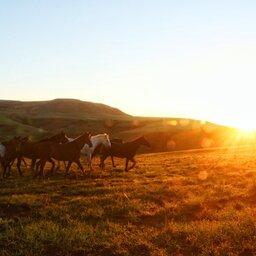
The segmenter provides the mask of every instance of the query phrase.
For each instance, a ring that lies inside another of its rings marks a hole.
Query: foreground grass
[[[72,175],[66,179],[61,174],[39,181],[33,179],[31,174],[28,170],[24,170],[26,178],[19,178],[18,174],[14,172],[12,177],[0,183],[0,255],[144,255],[256,255],[256,152],[253,148],[207,151],[191,151],[180,153],[169,153],[138,155],[136,168],[126,173],[122,171],[123,161],[117,162],[120,169],[112,169],[108,161],[104,172],[95,167],[94,173],[88,173],[85,177]]]

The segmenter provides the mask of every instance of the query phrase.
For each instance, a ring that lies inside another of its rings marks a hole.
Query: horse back
[[[129,158],[133,157],[136,153],[137,150],[139,146],[129,142],[125,143],[114,143],[114,142],[111,144],[110,155],[122,158]]]
[[[39,148],[39,152],[40,158],[48,159],[49,158],[53,158],[57,160],[70,161],[76,161],[80,156],[80,148],[76,147],[76,145],[71,142],[63,144],[61,144],[49,141],[44,142],[40,143]]]

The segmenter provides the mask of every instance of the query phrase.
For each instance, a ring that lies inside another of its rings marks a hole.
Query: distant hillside
[[[178,118],[155,118],[135,117],[127,114],[118,109],[102,104],[70,99],[57,99],[49,101],[39,101],[29,102],[0,100],[0,140],[8,139],[16,135],[25,136],[29,136],[33,139],[38,139],[55,134],[61,131],[65,131],[69,137],[73,137],[77,136],[85,131],[89,131],[93,134],[101,133],[105,132],[109,133],[111,138],[120,138],[125,141],[129,141],[143,135],[147,138],[152,146],[148,149],[142,147],[139,152],[155,152],[218,147],[225,146],[234,146],[254,143],[255,138],[247,138],[238,133],[234,128],[220,126],[215,124],[198,120]]]
[[[129,116],[117,108],[115,108],[102,104],[83,101],[78,100],[74,99],[55,99],[50,101],[30,101],[32,102],[14,101],[0,100],[0,112],[4,113],[22,115],[26,115],[39,118],[56,116],[74,118],[82,117],[99,119],[100,118],[118,117]]]
[[[69,132],[70,136],[75,136],[82,133],[83,131],[88,130],[96,133],[104,131],[104,126],[108,126],[109,122],[108,120],[115,120],[130,119],[129,115],[116,108],[114,108],[104,104],[82,101],[74,99],[57,99],[49,101],[33,101],[29,102],[5,100],[0,100],[0,138],[8,138],[14,135],[29,135],[33,138],[38,138],[59,132],[60,129]]]

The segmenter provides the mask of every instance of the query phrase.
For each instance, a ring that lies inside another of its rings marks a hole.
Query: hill
[[[14,135],[29,136],[33,139],[39,139],[57,133],[61,130],[65,131],[69,137],[74,137],[85,131],[89,131],[93,134],[101,133],[105,132],[109,133],[111,138],[118,137],[127,142],[138,137],[144,134],[152,146],[150,150],[142,148],[139,152],[157,152],[189,149],[204,148],[250,144],[254,143],[254,137],[247,137],[233,128],[220,126],[215,124],[198,120],[178,118],[135,117],[127,114],[118,109],[102,104],[83,101],[72,99],[57,99],[49,101],[35,101],[29,102],[0,100],[0,140],[13,137]]]
[[[30,117],[36,117],[40,118],[55,117],[53,118],[59,117],[80,118],[82,114],[87,116],[85,117],[95,119],[111,117],[128,116],[128,115],[116,108],[111,107],[103,104],[97,103],[87,102],[74,99],[55,99],[48,101],[32,101],[30,102],[16,101],[0,100],[0,112],[4,112],[9,114],[18,115],[26,115]]]
[[[57,132],[61,129],[66,130],[71,133],[72,136],[79,134],[85,130],[92,130],[96,132],[104,127],[105,120],[112,120],[129,119],[129,115],[126,114],[118,109],[103,104],[88,102],[72,99],[57,99],[49,101],[34,101],[28,102],[18,101],[0,100],[0,137],[10,137],[14,135],[21,135],[21,136],[30,134],[31,136],[36,138]]]

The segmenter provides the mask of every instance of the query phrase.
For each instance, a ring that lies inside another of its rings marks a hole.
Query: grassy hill
[[[254,138],[247,138],[238,134],[237,130],[232,128],[220,126],[207,122],[202,122],[198,120],[175,118],[153,118],[137,117],[129,115],[116,108],[102,104],[70,99],[56,99],[49,101],[21,102],[22,101],[8,101],[0,100],[0,140],[10,138],[15,135],[25,136],[29,136],[33,139],[39,139],[57,133],[62,130],[66,132],[69,137],[74,137],[85,131],[89,131],[93,134],[101,133],[105,132],[109,133],[111,138],[117,137],[127,141],[137,138],[138,136],[145,135],[152,146],[149,152],[155,152],[202,148],[225,146],[234,145],[250,144],[254,143]],[[140,152],[148,152],[148,150],[142,148]]]
[[[32,172],[24,169],[25,178],[19,178],[17,172],[13,171],[13,177],[1,182],[0,199],[0,255],[73,255],[100,255],[105,256],[114,255],[122,256],[137,255],[152,256],[160,255],[164,256],[175,255],[193,256],[214,255],[256,255],[256,224],[255,213],[256,191],[256,155],[255,146],[237,149],[207,150],[199,150],[169,153],[143,154],[137,156],[137,166],[128,172],[123,172],[124,161],[116,161],[118,168],[113,170],[108,159],[106,163],[106,171],[100,171],[96,163],[98,159],[94,161],[95,171],[82,177],[74,165],[70,177],[65,179],[61,173],[42,181],[38,181],[32,178]]]
[[[30,117],[44,118],[49,117],[55,118],[62,117],[77,118],[81,118],[83,114],[86,115],[86,118],[92,118],[98,119],[100,118],[124,116],[129,116],[116,108],[111,107],[103,104],[88,102],[72,99],[55,99],[48,101],[35,101],[29,102],[0,100],[0,112],[7,112],[10,114],[22,115],[27,115]]]
[[[71,133],[70,137],[80,134],[85,130],[89,130],[93,132],[98,132],[99,130],[103,130],[106,120],[112,120],[129,119],[130,116],[117,109],[102,104],[70,99],[57,99],[49,101],[37,101],[33,102],[11,101],[0,100],[0,137],[10,137],[14,135],[31,135],[31,137],[38,138],[59,132],[59,130],[64,130]]]

